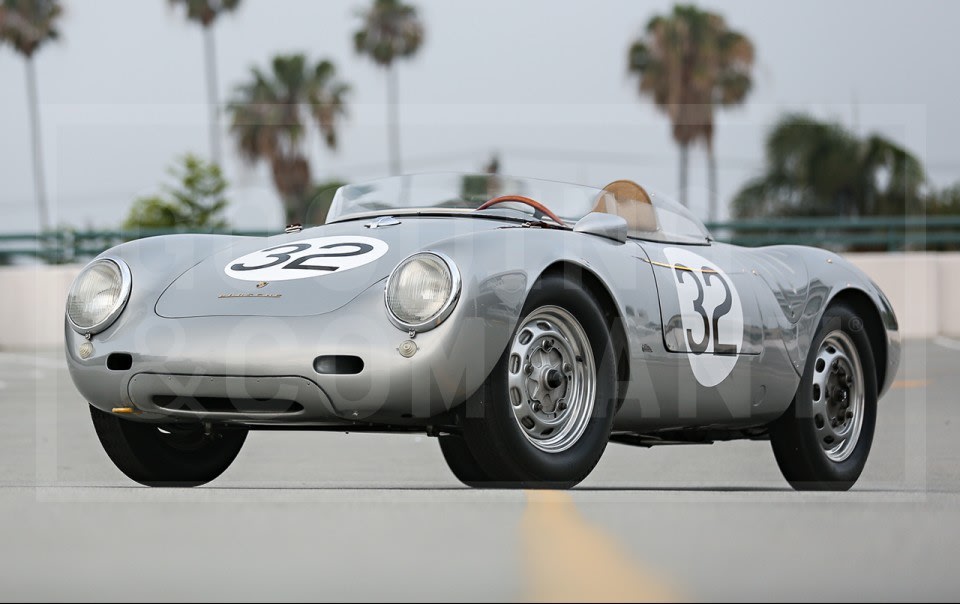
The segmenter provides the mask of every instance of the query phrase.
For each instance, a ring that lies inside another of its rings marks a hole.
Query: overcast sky
[[[651,15],[669,10],[672,2],[627,0],[555,1],[541,0],[415,0],[427,27],[427,39],[417,58],[400,65],[404,171],[478,170],[496,149],[506,173],[602,185],[615,178],[631,178],[668,194],[677,190],[677,152],[665,117],[636,95],[636,83],[625,75],[626,50]],[[781,112],[800,110],[839,120],[863,132],[878,131],[902,143],[926,162],[934,185],[945,186],[960,180],[957,58],[960,54],[960,2],[786,1],[730,0],[699,4],[724,14],[729,24],[754,39],[757,55],[754,90],[745,106],[719,113],[717,131],[721,204],[725,205],[743,182],[762,168],[763,134]],[[118,226],[134,197],[156,191],[172,158],[187,151],[208,154],[201,30],[162,0],[66,0],[60,40],[37,55],[48,187],[55,223],[80,226]],[[221,97],[225,100],[254,64],[263,65],[275,53],[304,52],[313,59],[331,58],[353,87],[349,119],[340,132],[341,149],[327,153],[314,135],[309,141],[315,179],[363,180],[387,174],[383,72],[354,54],[351,41],[361,0],[245,0],[238,11],[222,19],[216,29]],[[4,217],[2,233],[36,229],[23,61],[6,46],[0,49],[0,210]],[[225,132],[225,170],[232,185],[230,218],[238,227],[268,227],[283,223],[267,167],[242,164]],[[705,164],[698,149],[691,163],[691,204],[701,218],[705,213]]]

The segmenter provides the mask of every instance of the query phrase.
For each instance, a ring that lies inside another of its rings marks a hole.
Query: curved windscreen
[[[518,195],[528,197],[544,204],[560,217],[572,224],[591,211],[599,190],[591,187],[536,179],[484,174],[422,174],[393,177],[357,184],[344,185],[335,194],[328,216],[328,223],[351,215],[403,211],[420,211],[461,212],[475,210],[488,200],[505,195]],[[520,203],[504,203],[493,208],[507,209],[532,216],[534,209]]]
[[[700,244],[709,242],[712,238],[706,227],[688,209],[672,199],[656,192],[648,190],[653,205],[656,211],[658,222],[658,228],[655,232],[641,233],[635,236],[639,238],[660,241]]]
[[[702,224],[683,207],[659,194],[648,195],[645,189],[629,181],[617,181],[602,189],[579,185],[544,180],[485,174],[446,173],[397,176],[363,183],[345,185],[336,192],[326,222],[333,222],[345,219],[386,214],[456,214],[472,212],[491,199],[506,195],[524,196],[540,202],[571,226],[590,212],[605,212],[622,216],[627,220],[629,236],[642,239],[705,244],[710,238]],[[533,218],[535,209],[520,203],[508,202],[489,208],[485,213],[523,219]]]

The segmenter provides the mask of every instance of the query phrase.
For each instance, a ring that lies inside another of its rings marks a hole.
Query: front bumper
[[[407,359],[397,351],[409,337],[390,323],[383,305],[383,281],[364,291],[348,305],[328,314],[300,317],[214,316],[173,319],[158,317],[152,309],[127,308],[121,321],[90,340],[94,352],[83,359],[78,352],[86,340],[66,325],[66,355],[72,379],[83,396],[100,410],[132,406],[136,412],[126,417],[143,421],[197,420],[247,424],[334,424],[360,421],[395,424],[422,424],[466,400],[483,382],[501,354],[514,324],[508,318],[479,317],[474,305],[462,300],[451,316],[436,329],[416,335],[417,353]],[[321,373],[314,367],[317,356],[350,355],[362,358],[363,368],[357,373]],[[113,353],[130,354],[129,368],[110,370],[108,360]]]

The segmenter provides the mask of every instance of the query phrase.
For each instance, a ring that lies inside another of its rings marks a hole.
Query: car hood
[[[175,278],[158,299],[155,310],[159,316],[170,318],[209,316],[302,316],[324,314],[344,306],[366,289],[385,279],[402,259],[450,237],[501,227],[504,222],[473,217],[398,217],[399,224],[369,228],[370,219],[336,223],[267,238],[245,238],[216,252]]]

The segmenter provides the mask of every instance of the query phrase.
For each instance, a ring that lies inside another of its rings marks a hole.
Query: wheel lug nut
[[[851,419],[853,416],[853,412],[851,411],[847,411],[846,413],[846,417],[847,419]]]
[[[537,412],[541,411],[543,405],[539,402],[534,402],[532,406],[533,410]]]
[[[568,374],[572,372],[572,366],[568,363],[564,363],[562,367],[562,371],[566,374]]]
[[[534,369],[531,363],[524,366],[524,372],[528,375],[532,374],[532,373]]]
[[[562,411],[566,409],[567,407],[567,403],[564,401],[560,401],[557,406],[560,411]]]
[[[542,349],[545,351],[550,351],[553,345],[552,341],[550,340],[545,340],[542,345]]]

